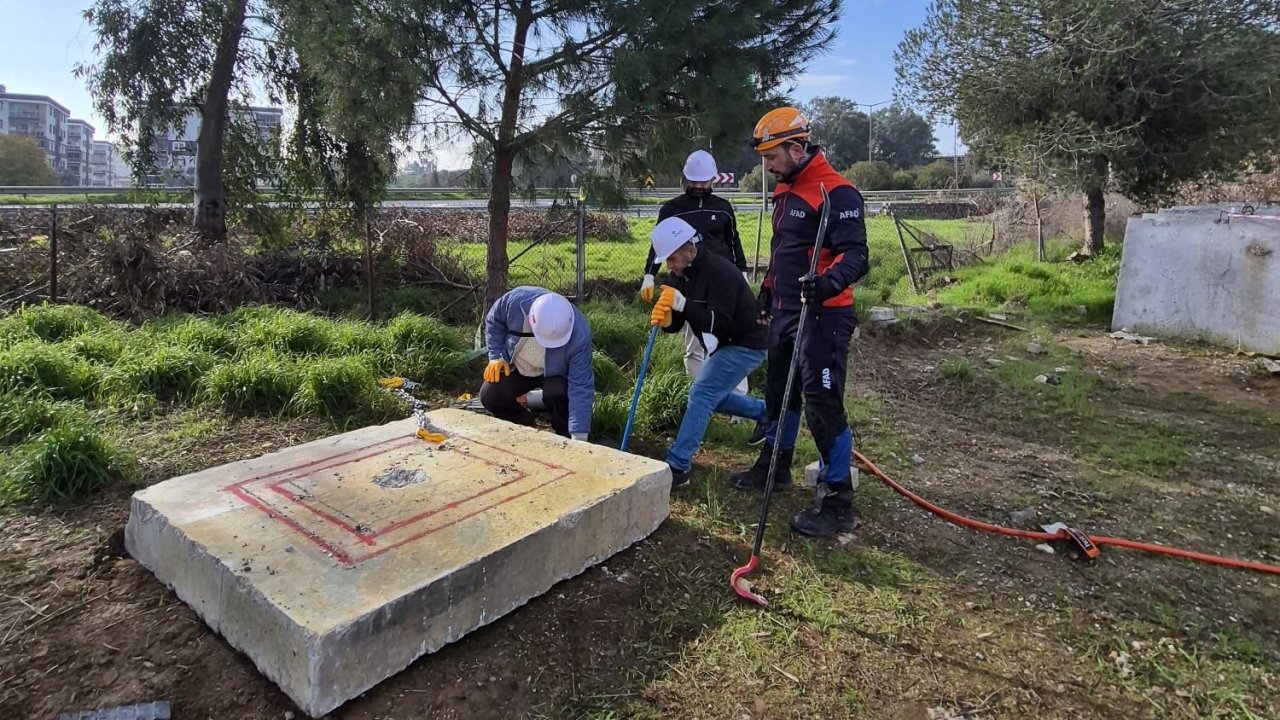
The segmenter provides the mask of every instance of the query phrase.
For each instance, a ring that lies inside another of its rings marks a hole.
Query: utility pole
[[[958,150],[958,124],[953,117],[953,162],[955,178],[955,189],[960,190],[959,181],[959,174],[958,159],[959,155]]]
[[[872,162],[872,116],[871,112],[873,108],[890,103],[891,100],[871,104],[859,103],[853,103],[855,106],[867,108],[868,123],[868,162]]]

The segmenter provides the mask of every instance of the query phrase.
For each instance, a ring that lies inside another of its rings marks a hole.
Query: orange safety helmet
[[[759,120],[754,129],[750,144],[753,148],[762,153],[785,142],[806,140],[812,135],[808,119],[795,107],[785,106],[769,111]]]

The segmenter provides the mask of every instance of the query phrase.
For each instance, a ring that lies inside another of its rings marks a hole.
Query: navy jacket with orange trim
[[[790,184],[780,183],[775,190],[772,220],[773,232],[770,263],[763,285],[769,290],[774,310],[800,310],[800,278],[807,274],[818,228],[822,201],[819,184],[826,185],[831,205],[826,234],[819,253],[818,272],[828,274],[842,291],[815,311],[827,313],[853,312],[853,284],[866,275],[869,269],[868,249],[863,197],[853,184],[833,169],[819,147]]]

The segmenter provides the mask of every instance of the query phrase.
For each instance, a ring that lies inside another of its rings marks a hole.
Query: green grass
[[[301,370],[301,381],[296,395],[293,399],[293,409],[322,417],[341,430],[389,420],[396,414],[398,408],[393,396],[377,389],[375,376],[369,365],[354,356],[338,358],[323,358],[307,364]]]
[[[596,392],[605,394],[612,393],[620,393],[626,391],[633,381],[624,374],[622,369],[608,356],[597,350],[593,354],[593,367]]]
[[[36,391],[60,399],[78,399],[91,396],[96,390],[100,377],[99,372],[85,360],[76,357],[64,346],[35,341],[25,341],[0,352],[0,393]]]
[[[0,319],[0,348],[28,339],[37,339],[49,342],[55,342],[76,337],[87,332],[103,330],[114,325],[109,319],[92,309],[84,306],[51,304],[45,304],[24,306],[14,313]]]
[[[273,414],[285,412],[301,386],[297,361],[276,353],[264,352],[244,355],[235,362],[221,364],[215,367],[202,378],[202,391],[205,397],[221,406],[224,410],[234,413],[254,413]]]
[[[104,375],[104,388],[106,393],[118,399],[128,400],[138,395],[149,395],[163,401],[192,398],[197,391],[202,379],[218,361],[214,355],[206,351],[180,345],[164,345],[150,346],[137,344],[124,353]]]
[[[64,423],[88,420],[88,414],[82,404],[71,402],[55,402],[43,397],[12,393],[0,394],[0,445],[10,445],[22,443],[45,430]]]
[[[320,317],[295,311],[268,308],[238,327],[239,342],[248,346],[274,350],[295,355],[317,355],[329,353],[337,342],[336,332],[332,322]]]
[[[156,341],[212,354],[221,357],[232,357],[239,347],[235,333],[223,324],[208,318],[175,315],[148,322],[143,329],[145,334],[156,337]]]
[[[622,392],[606,394],[601,393],[598,389],[593,408],[592,427],[592,435],[598,438],[620,439],[624,431],[631,400],[631,392]]]
[[[103,434],[96,424],[78,416],[70,415],[59,419],[50,426],[13,450],[7,460],[7,466],[0,474],[0,498],[30,500],[41,502],[62,502],[91,493],[127,476],[132,463],[132,459]]]
[[[968,361],[962,358],[952,358],[940,362],[937,366],[936,371],[941,378],[955,382],[969,382],[974,376],[974,372],[973,368]]]
[[[432,317],[408,313],[402,313],[387,323],[385,330],[393,349],[398,352],[404,352],[416,349],[431,348],[440,348],[450,350],[462,350],[470,345],[458,330],[448,326]]]
[[[1032,245],[1020,245],[985,263],[960,269],[955,274],[957,283],[938,290],[938,300],[944,304],[987,312],[1023,306],[1033,314],[1061,321],[1108,321],[1113,311],[1121,248],[1116,244],[1110,244],[1100,256],[1079,265],[1059,260],[1075,245],[1062,242],[1051,244],[1050,262],[1037,263]],[[1086,310],[1082,316],[1079,311],[1082,306]]]
[[[190,192],[174,192],[152,191],[123,188],[115,191],[98,191],[81,194],[30,194],[26,195],[8,194],[0,194],[0,205],[31,205],[112,204],[119,203],[142,204],[175,203],[190,203],[192,199]]]

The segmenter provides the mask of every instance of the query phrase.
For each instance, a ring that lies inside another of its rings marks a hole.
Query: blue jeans
[[[765,404],[763,400],[734,392],[735,387],[765,360],[765,349],[753,349],[735,346],[720,348],[707,358],[690,389],[687,407],[675,440],[668,452],[667,462],[675,470],[686,472],[690,469],[692,457],[700,445],[713,411],[760,421],[765,421]]]

